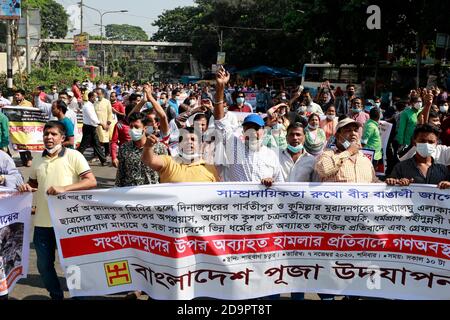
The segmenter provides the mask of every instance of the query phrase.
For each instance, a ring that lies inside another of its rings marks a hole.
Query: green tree
[[[219,48],[219,34],[223,31],[223,50],[227,52],[227,62],[241,68],[258,64],[268,64],[298,69],[302,63],[314,61],[321,62],[361,64],[374,64],[383,59],[389,45],[395,45],[397,57],[405,56],[409,58],[411,50],[419,51],[423,44],[436,40],[436,32],[448,33],[450,28],[447,17],[443,12],[450,12],[450,3],[436,0],[401,0],[397,1],[385,0],[284,0],[277,1],[265,0],[218,0],[214,1],[196,0],[196,6],[180,8],[166,11],[152,24],[159,28],[152,39],[156,40],[193,42],[193,55],[206,66],[215,61],[215,55]],[[375,4],[381,8],[382,30],[369,30],[366,25],[368,17],[367,8]]]
[[[216,62],[216,52],[220,50],[219,41],[221,34],[223,34],[223,49],[227,54],[227,62],[241,68],[253,66],[257,64],[265,64],[283,66],[290,68],[300,68],[299,58],[304,54],[303,47],[298,46],[298,32],[285,31],[283,24],[286,15],[290,13],[293,0],[275,2],[268,0],[252,1],[219,0],[217,1],[197,0],[195,7],[178,8],[164,12],[153,25],[159,28],[158,32],[153,36],[153,40],[193,42],[193,55],[206,66]]]
[[[23,8],[35,8],[40,9],[41,18],[42,22],[42,38],[65,38],[68,32],[68,27],[67,22],[69,17],[62,5],[58,3],[53,0],[23,0]]]
[[[124,24],[119,25],[117,24],[111,24],[106,26],[105,31],[107,39],[111,40],[134,41],[148,41],[148,35],[141,27]]]
[[[161,15],[159,15],[157,20],[152,25],[158,27],[158,31],[153,35],[152,40],[158,41],[181,42],[190,42],[194,31],[198,28],[198,23],[203,11],[203,7],[199,6],[197,7],[188,6],[184,7],[178,7],[172,10],[167,10]]]

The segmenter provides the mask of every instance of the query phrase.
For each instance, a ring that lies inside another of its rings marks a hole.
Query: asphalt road
[[[28,277],[19,281],[9,296],[9,299],[14,300],[48,300],[50,299],[38,272],[36,264],[36,254],[33,245],[31,243],[29,269]],[[114,186],[116,173],[116,169],[110,166],[101,167],[99,163],[98,164],[90,165],[97,179],[98,184],[98,188],[110,188]],[[65,298],[70,298],[66,283],[65,284],[64,274],[61,268],[58,255],[56,254],[57,259],[55,265],[58,276],[62,287],[64,291]],[[30,168],[21,166],[20,156],[12,154],[18,168],[27,182],[28,180],[30,172]],[[88,300],[123,300],[127,294],[115,294],[117,295],[98,297],[89,297]],[[312,300],[318,300],[318,296],[315,294],[307,294],[305,299]],[[91,154],[87,151],[85,155],[89,161],[90,160]],[[282,299],[287,299],[291,295],[282,295]],[[146,300],[148,296],[144,296],[139,299]],[[41,154],[33,154],[33,157],[37,157]],[[29,238],[32,239],[32,234]]]

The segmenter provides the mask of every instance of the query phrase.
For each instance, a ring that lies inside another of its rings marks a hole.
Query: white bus
[[[337,66],[330,64],[305,64],[302,73],[302,86],[310,91],[313,97],[317,94],[318,88],[327,79],[334,88],[340,87],[345,93],[347,84],[354,84],[357,96],[362,94],[360,73],[355,65],[345,65]]]

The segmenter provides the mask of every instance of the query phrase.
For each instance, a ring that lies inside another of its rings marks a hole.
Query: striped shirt
[[[361,183],[378,183],[380,182],[376,175],[371,161],[360,152],[356,155],[352,156],[348,151],[341,152],[339,153],[337,149],[329,149],[320,156],[316,164],[315,169],[319,177],[321,182]]]
[[[274,182],[284,182],[278,155],[274,151],[262,145],[258,151],[251,151],[243,141],[233,134],[235,130],[231,125],[229,121],[225,119],[215,121],[215,127],[223,135],[223,145],[219,144],[216,147],[216,152],[221,154],[216,154],[216,165],[223,165],[222,172],[224,182],[261,182],[262,179],[272,178]],[[217,163],[217,159],[221,159],[220,163]]]

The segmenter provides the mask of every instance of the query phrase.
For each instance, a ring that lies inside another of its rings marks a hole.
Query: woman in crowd
[[[320,126],[320,116],[317,114],[311,114],[308,119],[308,125],[305,131],[305,148],[307,152],[314,156],[319,156],[322,152],[325,146],[327,140],[325,132]]]

